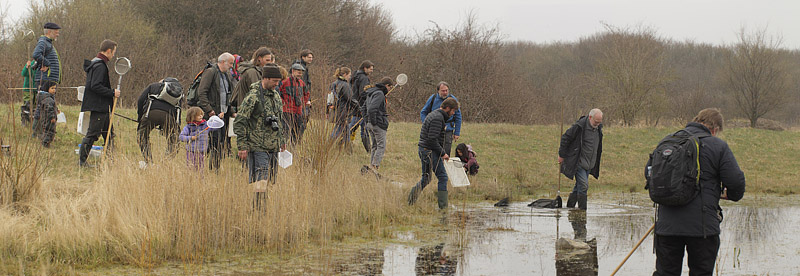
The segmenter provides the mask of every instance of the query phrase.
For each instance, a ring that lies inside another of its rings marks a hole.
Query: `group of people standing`
[[[159,127],[168,139],[168,152],[176,152],[176,141],[186,142],[187,163],[196,169],[203,169],[205,154],[209,154],[209,169],[219,170],[221,158],[231,149],[227,128],[232,127],[237,141],[236,155],[247,164],[250,183],[274,183],[278,153],[285,150],[287,145],[301,142],[309,118],[311,86],[308,67],[313,62],[313,52],[304,49],[288,71],[275,63],[275,55],[266,46],[255,50],[249,62],[229,53],[224,53],[198,75],[195,101],[187,99],[190,106],[185,115],[186,126],[178,133],[181,107],[185,101],[183,88],[177,79],[169,77],[149,85],[137,100],[139,146],[146,161],[150,161],[149,133]],[[684,251],[688,252],[690,274],[711,275],[719,246],[720,223],[722,219],[719,199],[738,201],[744,195],[744,176],[727,144],[716,136],[722,131],[723,119],[719,109],[703,109],[684,130],[698,136],[699,195],[683,206],[658,206],[655,228],[656,275],[679,275]],[[389,124],[386,98],[396,84],[387,76],[372,84],[370,80],[375,64],[365,59],[354,74],[348,67],[337,68],[330,90],[333,101],[328,102],[335,126],[331,136],[348,151],[359,127],[364,148],[370,155],[370,163],[361,170],[378,173],[386,148],[386,140]],[[420,193],[436,175],[438,182],[436,194],[439,208],[447,208],[447,177],[443,163],[450,158],[452,144],[460,139],[462,119],[459,100],[451,94],[449,83],[442,81],[435,86],[436,92],[429,97],[420,110],[421,126],[417,151],[421,165],[421,178],[408,194],[408,204],[415,204]],[[24,103],[21,108],[23,124],[31,124],[45,147],[49,147],[55,133],[57,107],[53,96],[60,81],[60,60],[53,44],[61,27],[53,23],[47,23],[29,62],[24,67]],[[588,175],[598,178],[603,147],[603,111],[593,108],[587,116],[581,117],[562,136],[557,159],[563,174],[576,181],[566,206],[587,209]],[[108,63],[116,54],[117,42],[105,39],[100,45],[98,54],[83,65],[86,76],[81,112],[90,112],[87,132],[80,145],[79,166],[89,166],[86,161],[93,144],[102,136],[113,147],[114,128],[109,124],[114,97],[120,97],[120,90],[111,88]],[[456,153],[466,165],[464,170],[473,175],[479,169],[470,145],[458,144]],[[219,129],[210,129],[207,121],[212,115],[232,122]],[[256,188],[253,207],[262,208],[266,190]]]

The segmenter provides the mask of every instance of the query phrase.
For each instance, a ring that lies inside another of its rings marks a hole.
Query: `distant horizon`
[[[441,0],[433,1],[411,0],[404,1],[388,0],[367,0],[373,4],[381,5],[390,15],[398,35],[413,38],[434,25],[431,21],[446,29],[454,29],[467,20],[468,13],[473,12],[480,26],[499,28],[500,39],[505,42],[529,42],[537,44],[576,43],[581,39],[605,31],[603,23],[622,28],[641,26],[653,28],[659,37],[676,42],[692,42],[717,46],[726,46],[737,42],[736,35],[743,26],[749,32],[765,28],[769,36],[782,38],[781,48],[789,50],[800,50],[800,33],[794,30],[800,23],[800,18],[793,13],[800,10],[800,1],[780,0],[762,4],[744,0],[708,0],[700,1],[678,0],[667,3],[632,0],[611,0],[601,3],[591,0],[536,0],[532,1],[518,0],[499,0],[490,5],[474,0]],[[7,24],[17,24],[28,13],[29,1],[0,0],[0,8],[7,9]],[[690,11],[684,7],[696,7]],[[38,35],[42,30],[34,30]]]

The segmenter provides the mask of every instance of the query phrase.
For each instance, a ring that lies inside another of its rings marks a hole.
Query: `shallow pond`
[[[437,225],[431,229],[400,232],[389,242],[367,242],[355,245],[339,245],[286,259],[273,256],[262,257],[256,256],[234,257],[227,261],[220,260],[191,269],[181,265],[169,265],[150,271],[156,274],[190,273],[224,275],[278,275],[282,274],[384,275],[610,275],[653,223],[653,207],[639,198],[603,202],[589,201],[589,211],[569,209],[539,209],[527,207],[525,202],[512,203],[509,207],[497,208],[487,203],[457,206],[444,215],[438,216],[430,223]],[[723,204],[724,218],[717,267],[718,275],[796,275],[800,269],[800,235],[794,234],[800,223],[800,206],[769,207],[754,206],[753,202],[746,204]],[[617,275],[651,275],[655,264],[651,234],[633,254]],[[571,239],[580,248],[556,250],[558,238]],[[135,271],[124,270],[115,270],[115,274]],[[689,273],[684,260],[684,275]]]

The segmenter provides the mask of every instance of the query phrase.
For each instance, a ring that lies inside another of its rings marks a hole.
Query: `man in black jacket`
[[[218,57],[216,65],[209,68],[203,72],[200,83],[197,90],[198,102],[198,106],[203,109],[205,115],[205,119],[215,115],[221,119],[226,120],[225,115],[228,115],[228,111],[231,93],[233,88],[232,78],[228,72],[234,63],[234,56],[227,52],[222,54]],[[224,127],[216,130],[209,130],[209,169],[214,170],[218,170],[224,149],[226,138],[228,123]]]
[[[386,136],[389,124],[388,115],[386,108],[386,95],[393,85],[392,78],[385,77],[373,87],[368,88],[366,92],[367,96],[367,100],[365,110],[367,121],[366,127],[370,137],[372,146],[370,152],[370,168],[377,172],[385,152],[386,144]]]
[[[688,253],[689,275],[712,275],[720,243],[720,226],[723,216],[719,204],[720,198],[738,202],[743,196],[745,191],[745,177],[726,142],[716,137],[723,128],[723,117],[717,108],[703,109],[684,129],[694,135],[705,134],[710,136],[701,137],[699,161],[700,171],[700,193],[686,205],[678,206],[658,205],[655,232],[656,270],[653,275],[681,275],[684,251]],[[652,164],[652,158],[647,165]]]
[[[368,153],[370,150],[370,143],[367,131],[365,129],[366,124],[365,119],[362,119],[361,109],[365,106],[366,98],[365,87],[369,85],[370,81],[369,76],[374,70],[374,64],[368,60],[364,60],[357,71],[351,79],[350,82],[354,97],[358,102],[358,106],[356,106],[352,112],[352,117],[348,127],[352,136],[358,126],[362,127],[360,134],[365,149]]]
[[[84,60],[84,70],[87,74],[86,79],[84,95],[81,107],[81,112],[91,112],[88,130],[86,135],[81,142],[79,153],[79,164],[83,167],[87,166],[86,161],[91,150],[93,143],[102,135],[105,140],[111,139],[108,144],[109,150],[113,145],[113,139],[114,135],[113,128],[109,129],[110,114],[114,98],[120,96],[120,91],[111,87],[107,62],[114,57],[118,43],[107,39],[101,43],[100,52],[93,60]]]
[[[423,123],[420,134],[420,139],[418,145],[418,151],[422,166],[422,175],[421,179],[411,190],[408,197],[408,201],[409,205],[413,205],[416,201],[420,193],[427,185],[431,180],[430,174],[433,173],[438,177],[438,185],[437,196],[438,206],[441,210],[446,208],[448,199],[447,184],[448,178],[442,160],[448,160],[449,156],[445,152],[443,147],[446,122],[459,108],[459,104],[454,98],[448,98],[441,104],[440,108],[429,114]]]
[[[179,130],[179,112],[181,103],[183,99],[182,87],[178,80],[172,77],[168,77],[158,82],[150,84],[142,93],[138,99],[137,103],[138,125],[137,129],[138,137],[138,143],[141,151],[146,162],[151,162],[152,158],[149,142],[149,135],[153,129],[159,128],[167,139],[167,153],[174,154],[177,148],[177,138]]]
[[[595,108],[590,111],[588,117],[584,116],[582,117],[562,135],[558,155],[558,163],[560,164],[561,172],[567,177],[576,181],[573,191],[570,193],[567,204],[567,208],[573,208],[577,202],[580,209],[587,209],[588,176],[591,174],[597,179],[599,176],[599,170],[602,151],[602,141],[603,137],[602,126],[603,114],[601,110]]]

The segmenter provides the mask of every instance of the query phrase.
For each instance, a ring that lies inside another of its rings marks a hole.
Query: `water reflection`
[[[420,248],[417,255],[415,263],[415,269],[416,275],[455,275],[458,262],[457,258],[448,254],[445,250],[445,243],[441,243],[436,245]]]
[[[564,238],[566,237],[559,238],[556,242],[556,269],[557,275],[598,275],[597,241],[594,239],[587,241],[586,216],[586,210],[570,209],[568,215],[568,220],[572,226],[574,234],[574,239]]]

